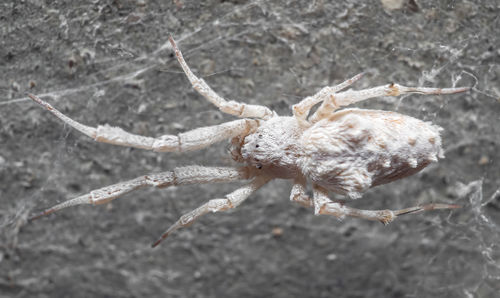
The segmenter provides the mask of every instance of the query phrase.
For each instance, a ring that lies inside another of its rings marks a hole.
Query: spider
[[[87,204],[96,205],[103,204],[142,187],[151,186],[162,188],[177,185],[229,182],[240,180],[251,180],[245,185],[222,198],[212,199],[199,207],[185,214],[166,230],[152,246],[156,246],[175,230],[189,225],[205,213],[223,211],[237,207],[254,192],[274,178],[293,180],[290,200],[315,209],[313,213],[332,215],[340,219],[349,216],[379,221],[386,225],[400,215],[435,209],[452,209],[460,206],[438,203],[418,206],[397,210],[364,210],[348,207],[341,201],[331,200],[328,195],[329,191],[355,199],[370,188],[415,174],[442,156],[440,127],[408,116],[389,111],[358,109],[336,109],[367,99],[382,96],[396,96],[409,93],[430,94],[450,94],[464,92],[470,88],[439,88],[407,87],[393,83],[368,89],[341,91],[360,79],[363,72],[333,87],[325,87],[312,96],[307,97],[292,107],[293,116],[279,116],[267,107],[226,100],[213,91],[204,80],[197,77],[188,66],[174,40],[170,35],[169,40],[179,63],[194,89],[223,112],[242,118],[218,125],[199,128],[176,135],[165,135],[155,138],[128,133],[121,128],[105,125],[95,128],[76,122],[33,94],[27,94],[31,99],[44,107],[57,117],[77,130],[99,142],[163,152],[182,152],[198,150],[227,139],[231,142],[230,152],[233,159],[243,165],[239,167],[212,167],[192,166],[178,167],[171,171],[141,176],[137,178],[98,189],[56,205],[32,217],[31,220],[74,205]],[[306,192],[307,180],[312,184],[313,196],[308,196]],[[320,104],[316,111],[310,115],[311,107]]]

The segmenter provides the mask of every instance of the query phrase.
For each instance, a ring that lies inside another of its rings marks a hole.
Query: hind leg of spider
[[[166,135],[156,138],[143,136],[129,133],[118,127],[114,127],[107,125],[100,125],[96,128],[84,125],[70,118],[51,106],[50,104],[31,94],[27,94],[32,100],[44,107],[60,119],[74,128],[98,142],[110,143],[111,144],[138,148],[160,152],[181,152],[197,150],[204,148],[218,142],[238,136],[246,134],[254,128],[258,126],[258,121],[251,119],[242,119],[228,122],[213,126],[199,128],[176,135]]]
[[[346,216],[356,217],[375,221],[379,221],[385,225],[386,225],[393,221],[396,217],[401,215],[415,213],[432,210],[443,209],[453,209],[460,208],[460,205],[438,204],[430,204],[412,207],[407,208],[398,210],[365,210],[348,207],[335,202],[327,203],[320,209],[319,214],[326,214],[333,215],[339,218],[342,218]]]
[[[143,187],[150,186],[163,188],[175,185],[201,184],[227,182],[250,179],[252,176],[252,170],[248,167],[233,168],[225,167],[213,167],[188,166],[175,168],[173,171],[168,171],[160,173],[141,176],[131,180],[119,183],[94,190],[89,193],[61,203],[54,206],[38,214],[31,217],[30,220],[34,220],[62,209],[73,206],[85,204],[98,205],[106,203],[123,195]]]
[[[169,40],[175,52],[178,61],[191,84],[195,90],[223,112],[243,118],[250,118],[269,119],[275,115],[270,109],[264,106],[256,105],[251,105],[234,101],[228,101],[220,96],[202,79],[196,77],[185,61],[182,54],[172,36],[170,36]]]
[[[173,232],[179,228],[191,225],[197,218],[210,212],[214,212],[225,211],[237,207],[244,201],[254,192],[269,181],[271,180],[271,178],[262,176],[257,176],[251,183],[236,190],[229,194],[224,198],[213,199],[193,210],[181,216],[180,219],[167,229],[156,242],[152,244],[152,248],[158,245]]]
[[[396,96],[413,93],[428,95],[454,94],[464,92],[470,90],[470,87],[456,88],[437,88],[415,87],[408,87],[393,83],[390,84],[362,90],[350,90],[332,95],[326,99],[314,114],[310,117],[310,121],[314,123],[324,118],[331,116],[332,112],[342,106],[347,106],[351,104],[371,98],[386,96]]]
[[[295,117],[302,120],[306,119],[309,113],[311,108],[315,105],[326,100],[330,96],[346,88],[354,83],[360,79],[361,79],[364,74],[365,73],[361,73],[335,86],[331,87],[324,87],[318,92],[312,96],[307,97],[297,104],[293,105],[292,109]]]
[[[385,225],[386,225],[393,221],[396,217],[401,215],[415,213],[432,210],[443,209],[453,209],[460,208],[460,205],[440,204],[431,204],[406,208],[398,210],[365,210],[353,208],[344,205],[330,200],[327,195],[327,191],[319,187],[315,187],[314,190],[314,198],[313,198],[315,210],[315,214],[325,214],[332,215],[342,220],[346,216],[356,217],[370,220],[379,221]]]

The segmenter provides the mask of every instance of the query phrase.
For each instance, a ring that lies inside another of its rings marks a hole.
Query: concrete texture
[[[25,0],[0,2],[0,297],[497,297],[500,290],[500,101],[500,38],[500,4],[496,0],[482,1],[226,1],[61,1]],[[461,204],[462,210],[430,212],[403,217],[389,225],[348,218],[342,222],[330,217],[315,217],[311,211],[289,202],[290,182],[274,180],[234,211],[206,216],[190,227],[177,232],[154,250],[149,245],[183,213],[236,188],[239,183],[137,191],[102,207],[78,206],[27,224],[27,216],[69,198],[106,185],[183,165],[232,165],[224,143],[191,154],[163,154],[96,143],[65,125],[25,97],[25,91],[38,94],[69,116],[90,125],[109,123],[130,131],[151,136],[179,132],[205,125],[214,125],[233,118],[222,114],[192,90],[168,47],[168,34],[174,35],[190,66],[224,97],[268,106],[281,114],[290,114],[290,106],[309,94],[366,70],[367,74],[354,88],[363,88],[394,82],[406,85],[447,87],[474,86],[468,94],[375,99],[360,103],[357,107],[392,110],[441,125],[446,158],[409,178],[373,189],[349,205],[365,209],[398,208],[433,202]]]

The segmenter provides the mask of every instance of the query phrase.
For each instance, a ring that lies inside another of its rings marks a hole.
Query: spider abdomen
[[[440,127],[414,118],[393,112],[373,110],[347,109],[334,113],[330,118],[319,121],[305,131],[300,141],[303,152],[298,162],[303,173],[315,183],[335,192],[346,195],[352,198],[358,198],[370,187],[386,183],[409,176],[419,171],[442,155],[441,140],[439,135]]]

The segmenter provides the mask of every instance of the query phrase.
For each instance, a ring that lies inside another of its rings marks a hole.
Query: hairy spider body
[[[329,118],[317,122],[312,125],[302,125],[297,118],[276,116],[266,121],[252,133],[244,137],[244,144],[241,149],[241,159],[247,163],[266,173],[272,173],[275,178],[291,179],[301,174],[315,183],[330,191],[355,199],[361,197],[363,193],[371,187],[383,184],[412,175],[421,170],[430,163],[437,161],[438,157],[443,157],[439,132],[442,128],[420,120],[393,112],[374,110],[346,109],[332,114]]]
[[[84,125],[66,116],[38,97],[28,94],[31,99],[44,107],[66,123],[97,141],[161,152],[182,152],[202,149],[218,142],[229,139],[232,145],[231,154],[234,160],[243,164],[240,168],[188,166],[175,168],[171,171],[141,176],[131,180],[104,187],[56,205],[31,218],[35,219],[73,205],[88,204],[96,205],[106,203],[134,190],[149,186],[162,188],[177,185],[227,182],[252,179],[250,183],[221,198],[213,199],[180,217],[152,246],[157,245],[173,231],[191,224],[199,217],[209,212],[224,211],[238,206],[254,192],[272,179],[280,178],[294,180],[290,200],[314,209],[315,214],[329,214],[341,219],[346,216],[350,216],[379,221],[386,224],[392,221],[396,216],[428,210],[457,208],[459,206],[444,204],[431,204],[396,210],[363,210],[352,208],[331,200],[328,196],[329,190],[356,199],[371,187],[406,177],[419,171],[442,156],[440,127],[411,117],[388,111],[354,109],[336,110],[340,107],[371,98],[382,96],[395,96],[408,93],[433,94],[450,94],[466,91],[470,88],[439,88],[407,87],[396,84],[385,85],[368,89],[341,91],[361,78],[360,74],[336,86],[323,88],[313,96],[307,97],[293,107],[293,116],[280,116],[266,107],[225,100],[213,91],[204,81],[195,76],[187,65],[171,36],[170,42],[176,54],[177,59],[194,89],[223,112],[243,118],[218,125],[199,128],[176,135],[149,137],[129,133],[120,128],[104,125],[96,128]],[[307,195],[306,186],[308,180],[312,183],[313,197]],[[314,114],[309,116],[310,109],[317,104],[321,104]]]

